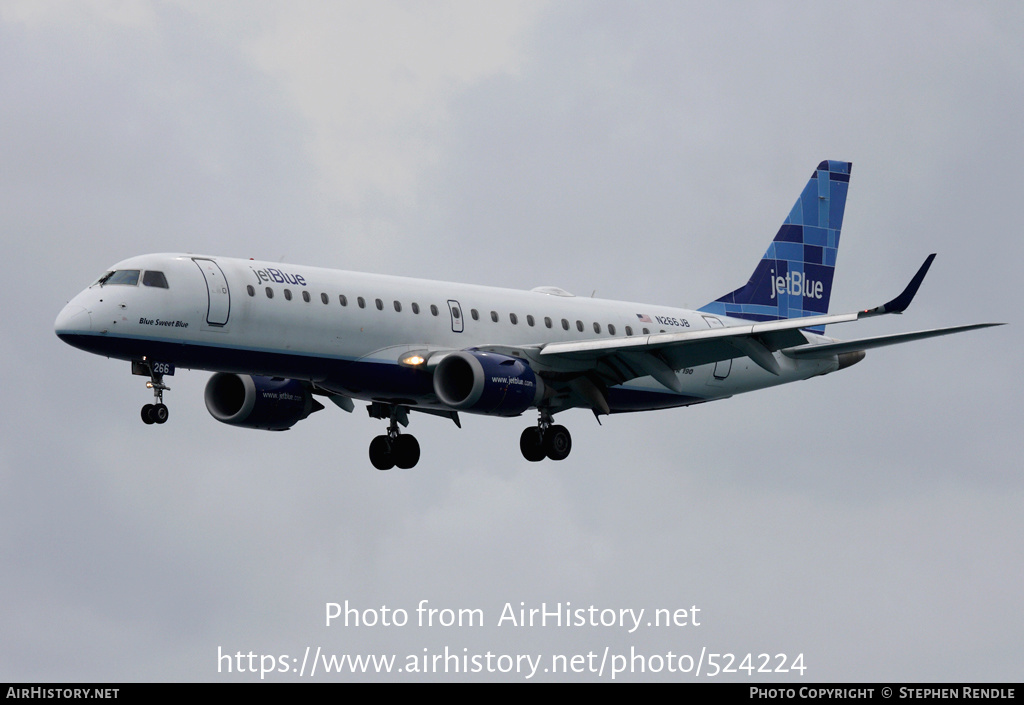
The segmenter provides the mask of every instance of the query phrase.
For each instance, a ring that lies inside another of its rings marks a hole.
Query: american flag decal
[[[647,315],[637,313],[639,314],[636,314],[640,322],[650,323],[651,322],[651,318]]]

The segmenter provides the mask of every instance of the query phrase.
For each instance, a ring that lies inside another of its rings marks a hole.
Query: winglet
[[[901,314],[907,308],[915,296],[936,255],[932,253],[926,259],[912,279],[900,295],[883,305],[875,308],[866,310],[860,313],[858,317],[865,317],[893,313]]]

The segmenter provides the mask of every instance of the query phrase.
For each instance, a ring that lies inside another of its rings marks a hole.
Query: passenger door
[[[457,300],[448,300],[448,306],[450,311],[452,331],[456,333],[462,333],[464,329],[464,317],[462,309]]]
[[[192,258],[202,272],[207,285],[208,297],[208,309],[206,321],[211,326],[223,326],[227,324],[230,313],[230,297],[228,283],[223,272],[217,263],[213,260],[201,258]]]

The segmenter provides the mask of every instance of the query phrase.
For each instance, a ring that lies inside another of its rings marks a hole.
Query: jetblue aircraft
[[[205,404],[215,419],[231,425],[283,431],[323,407],[319,396],[352,413],[357,399],[366,402],[370,416],[388,422],[386,433],[371,440],[370,462],[380,470],[414,467],[421,453],[415,437],[402,431],[411,410],[446,417],[460,426],[459,412],[512,417],[535,408],[539,421],[522,432],[519,449],[528,461],[563,460],[571,451],[570,431],[553,421],[554,414],[572,408],[589,408],[597,415],[685,406],[834,372],[861,361],[867,349],[1000,324],[986,323],[843,341],[823,335],[825,325],[904,311],[916,293],[935,255],[929,256],[902,293],[884,305],[851,313],[829,315],[828,308],[851,169],[848,162],[820,162],[747,283],[697,310],[578,297],[554,286],[522,291],[191,254],[148,254],[121,261],[71,300],[55,320],[56,335],[69,344],[89,352],[132,362],[132,373],[148,377],[156,402],[142,407],[142,422],[162,425],[168,417],[165,379],[179,367],[215,371],[205,389]]]

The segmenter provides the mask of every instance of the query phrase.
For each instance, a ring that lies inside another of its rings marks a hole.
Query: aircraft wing
[[[903,312],[913,299],[935,256],[931,254],[900,295],[883,305],[853,313],[820,315],[683,332],[553,343],[534,346],[481,346],[485,350],[529,358],[537,371],[546,376],[596,375],[606,384],[619,384],[638,377],[651,376],[673,391],[682,392],[682,386],[675,372],[682,369],[740,357],[747,357],[764,369],[776,375],[780,372],[779,364],[773,353],[777,351],[794,358],[816,358],[906,342],[1000,324],[990,323],[968,325],[856,340],[821,344],[810,343],[801,330],[813,326],[854,321],[869,317]]]

